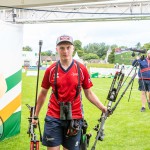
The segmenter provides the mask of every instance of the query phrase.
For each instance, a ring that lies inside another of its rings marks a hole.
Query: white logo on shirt
[[[78,146],[79,144],[78,140],[77,142],[76,140],[75,146]]]
[[[53,141],[55,139],[53,138],[48,138],[46,135],[46,139],[45,137],[46,141]]]
[[[78,76],[78,73],[73,73],[70,75],[74,76]]]

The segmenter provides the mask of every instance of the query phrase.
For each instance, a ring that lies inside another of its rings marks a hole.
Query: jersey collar
[[[64,72],[68,72],[73,65],[74,64],[74,60],[72,60],[72,62],[69,67],[65,70],[62,66],[60,62],[60,59],[59,62],[58,62],[60,66],[60,67]]]

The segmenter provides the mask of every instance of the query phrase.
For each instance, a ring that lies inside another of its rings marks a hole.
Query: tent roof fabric
[[[74,59],[81,63],[83,63],[83,60],[79,57],[77,52],[76,52],[73,58]]]

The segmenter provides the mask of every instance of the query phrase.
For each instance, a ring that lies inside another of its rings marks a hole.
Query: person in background
[[[147,53],[147,57],[145,58],[141,57],[141,58],[138,57],[133,61],[132,66],[134,66],[139,65],[139,69],[138,73],[139,79],[138,81],[139,85],[139,89],[141,92],[141,101],[142,103],[141,112],[145,112],[146,108],[147,96],[148,98],[148,106],[150,110],[150,50],[148,50]]]
[[[56,50],[59,55],[60,59],[59,61],[54,63],[49,67],[47,69],[43,78],[41,86],[42,87],[38,97],[37,102],[34,118],[32,122],[33,124],[37,124],[38,121],[35,119],[39,117],[39,113],[44,103],[49,89],[51,88],[52,90],[49,100],[47,114],[46,112],[44,131],[42,145],[47,146],[47,150],[60,150],[60,145],[62,145],[64,150],[79,150],[81,135],[81,130],[84,116],[83,111],[82,103],[81,88],[82,88],[87,99],[105,114],[107,112],[107,108],[102,104],[97,96],[92,92],[91,88],[93,85],[87,70],[84,65],[74,60],[72,56],[74,49],[73,37],[67,35],[63,35],[58,37],[56,43]],[[94,116],[94,111],[93,114]]]

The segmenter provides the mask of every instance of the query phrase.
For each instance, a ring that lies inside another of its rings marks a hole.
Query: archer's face
[[[64,42],[66,43],[62,43],[58,45],[57,45],[56,49],[59,55],[61,60],[64,61],[71,60],[72,59],[72,55],[74,50],[74,46],[68,42]]]

